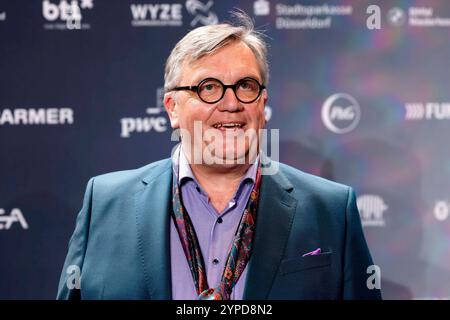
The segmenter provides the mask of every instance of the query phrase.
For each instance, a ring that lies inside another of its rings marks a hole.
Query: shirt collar
[[[198,186],[198,182],[194,175],[180,143],[179,145],[173,154],[172,160],[174,171],[178,173],[178,182],[180,186],[186,180],[192,179]],[[256,177],[259,161],[259,154],[255,160],[250,166],[241,180],[240,185],[249,180],[253,183],[256,181]]]

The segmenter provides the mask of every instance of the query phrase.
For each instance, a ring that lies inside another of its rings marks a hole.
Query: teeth
[[[239,127],[239,128],[243,126],[242,124],[238,123],[218,123],[213,125],[214,128],[218,129],[222,127],[229,128]]]

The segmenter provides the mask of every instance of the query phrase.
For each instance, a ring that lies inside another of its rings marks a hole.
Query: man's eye
[[[218,84],[212,83],[206,83],[201,86],[201,91],[204,92],[214,92],[218,90],[220,86]]]
[[[256,84],[251,81],[244,81],[239,84],[239,88],[245,90],[255,90],[256,88]]]

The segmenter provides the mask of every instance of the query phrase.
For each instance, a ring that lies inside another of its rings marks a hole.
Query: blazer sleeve
[[[367,268],[374,264],[368,247],[364,235],[359,213],[356,203],[356,197],[353,189],[349,187],[348,192],[348,197],[346,215],[345,245],[344,260],[344,278],[343,299],[366,299],[381,300],[381,289],[369,289],[367,282],[369,278],[373,273],[367,273]]]
[[[57,295],[57,300],[76,300],[81,299],[80,286],[76,284],[81,282],[81,278],[77,279],[82,273],[83,264],[89,235],[89,229],[92,205],[92,199],[94,179],[93,177],[88,182],[84,197],[82,208],[79,213],[76,220],[76,227],[68,245],[68,251],[60,278]]]

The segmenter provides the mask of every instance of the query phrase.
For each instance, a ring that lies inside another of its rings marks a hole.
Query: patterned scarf
[[[210,288],[207,279],[204,262],[199,243],[191,220],[187,211],[183,206],[177,176],[173,174],[173,182],[172,191],[173,197],[172,202],[173,206],[172,215],[183,249],[191,271],[199,300],[229,300],[233,288],[239,279],[249,260],[252,250],[252,242],[255,229],[255,225],[261,178],[261,170],[258,166],[255,183],[243,214],[237,231],[234,237],[225,265],[220,283],[217,288]]]

